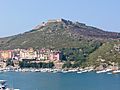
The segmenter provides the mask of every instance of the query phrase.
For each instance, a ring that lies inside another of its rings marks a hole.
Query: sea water
[[[19,88],[21,90],[120,90],[120,74],[105,74],[107,73],[96,74],[95,72],[85,73],[79,73],[81,74],[75,73],[50,73],[32,72],[6,72],[4,73],[0,73],[0,80],[3,79],[8,81],[9,88],[10,87]]]

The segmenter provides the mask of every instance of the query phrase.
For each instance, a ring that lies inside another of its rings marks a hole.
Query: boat
[[[112,69],[109,69],[109,68],[105,70],[108,72],[112,71]]]
[[[5,80],[0,80],[0,90],[20,90],[20,89],[8,88],[6,84],[7,81]]]
[[[115,74],[120,73],[120,70],[116,70],[111,73]]]
[[[82,71],[78,71],[77,73],[82,73]]]
[[[102,70],[100,71],[96,71],[96,73],[103,73],[108,72],[106,70]]]
[[[88,70],[82,70],[82,73],[84,73],[88,72]]]
[[[71,72],[77,72],[79,70],[75,69],[71,69],[67,71]]]
[[[65,70],[61,70],[62,73],[69,73],[71,71]]]

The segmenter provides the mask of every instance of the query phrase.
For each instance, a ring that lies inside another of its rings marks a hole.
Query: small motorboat
[[[6,84],[7,81],[5,80],[0,80],[0,90],[20,90],[20,89],[8,88]]]

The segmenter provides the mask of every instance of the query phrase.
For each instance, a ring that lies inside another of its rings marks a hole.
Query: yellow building
[[[20,52],[20,58],[23,59],[35,59],[37,56],[37,52],[32,49],[34,48],[30,48],[26,50],[24,49],[23,48]]]
[[[5,60],[11,58],[12,58],[12,50],[1,50],[0,53],[0,58]]]

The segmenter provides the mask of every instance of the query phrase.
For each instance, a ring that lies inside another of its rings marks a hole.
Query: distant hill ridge
[[[81,35],[93,37],[99,38],[97,37],[106,38],[115,38],[113,39],[118,38],[120,38],[120,33],[112,32],[105,31],[95,27],[89,26],[85,25],[87,24],[77,22],[73,22],[68,20],[62,19],[51,19],[53,20],[48,20],[48,22],[44,22],[41,24],[35,27],[33,30],[39,30],[44,27],[47,26],[49,26],[49,23],[51,25],[53,23],[60,24],[61,22],[61,26],[62,26],[67,29],[74,29],[73,32],[79,32]],[[56,29],[58,28],[57,26]]]
[[[22,48],[26,48],[30,47],[37,48],[41,48],[45,47],[46,48],[54,48],[56,49],[63,48],[78,47],[82,44],[80,43],[85,43],[87,41],[103,40],[116,39],[120,38],[120,33],[115,32],[111,32],[105,31],[95,27],[89,26],[85,25],[87,24],[77,22],[73,22],[68,20],[62,19],[55,19],[51,20],[46,21],[48,22],[43,22],[43,23],[37,26],[31,30],[22,34],[20,34],[13,36],[2,38],[0,38],[0,49],[7,49]]]

